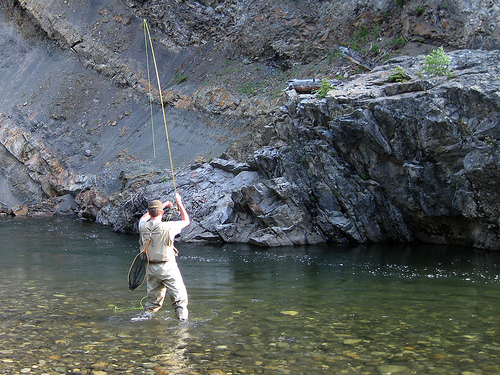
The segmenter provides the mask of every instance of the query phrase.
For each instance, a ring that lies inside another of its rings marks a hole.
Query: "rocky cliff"
[[[3,212],[45,212],[73,212],[124,232],[134,232],[136,222],[150,198],[170,199],[175,188],[182,194],[194,221],[183,235],[185,241],[241,242],[269,246],[333,242],[337,243],[404,242],[419,241],[500,249],[498,193],[498,145],[500,120],[499,7],[493,0],[460,1],[449,4],[432,1],[314,1],[307,2],[221,1],[88,1],[25,0],[4,2],[1,9],[0,40],[6,53],[1,58],[0,166],[0,189]],[[175,163],[175,186],[169,166],[158,91],[149,94],[144,53],[143,18],[150,24],[165,86],[162,93]],[[335,84],[324,97],[285,89],[290,78],[328,77]],[[425,55],[443,44],[450,59],[449,74],[437,75],[423,71]],[[154,159],[151,140],[157,140]],[[347,46],[355,58],[343,53]],[[147,98],[154,99],[151,113]]]
[[[269,144],[256,151],[247,164],[221,159],[191,167],[177,177],[179,189],[186,198],[188,208],[193,214],[194,222],[183,236],[186,241],[246,242],[266,246],[336,242],[408,242],[417,240],[431,243],[464,245],[490,249],[499,249],[499,195],[500,83],[500,52],[462,50],[450,54],[452,73],[448,76],[422,76],[423,57],[393,59],[369,73],[347,82],[339,82],[324,100],[312,95],[298,95],[291,91],[290,100],[275,117]],[[155,196],[168,197],[174,189],[170,181],[151,185],[116,199],[98,213],[98,222],[114,225],[119,231],[131,231],[139,213],[145,209],[148,197]],[[409,77],[403,82],[391,83],[391,75],[401,67]]]

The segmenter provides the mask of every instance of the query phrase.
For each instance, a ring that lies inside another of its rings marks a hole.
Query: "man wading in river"
[[[142,319],[151,317],[163,304],[166,292],[168,292],[176,313],[177,318],[181,321],[186,321],[188,317],[188,294],[176,261],[177,251],[174,246],[174,238],[184,228],[189,225],[190,220],[182,202],[181,196],[176,192],[175,200],[179,208],[182,220],[162,222],[164,208],[172,206],[172,201],[162,202],[154,199],[148,206],[148,212],[141,217],[139,222],[140,246],[142,252],[150,238],[147,251],[149,258],[149,266],[147,276],[147,298],[146,311],[142,314]]]

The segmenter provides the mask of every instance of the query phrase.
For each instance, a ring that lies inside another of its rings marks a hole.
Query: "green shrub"
[[[399,49],[404,47],[407,43],[406,39],[403,37],[398,37],[400,38],[396,38],[392,43],[395,49]]]
[[[253,95],[254,94],[257,92],[259,85],[258,83],[252,82],[243,82],[239,88],[238,91],[243,94]]]
[[[395,3],[397,7],[402,8],[403,8],[406,2],[406,0],[395,0]]]
[[[402,68],[398,66],[393,70],[392,70],[388,80],[391,82],[404,82],[410,80],[411,78],[406,71]]]
[[[370,49],[370,53],[373,55],[378,55],[380,52],[380,46],[376,44],[375,44],[373,45],[372,45]]]
[[[321,98],[325,98],[327,95],[328,91],[334,89],[334,86],[332,85],[330,80],[326,78],[323,78],[320,83],[320,87],[316,92],[317,97]]]
[[[357,40],[362,40],[366,38],[369,34],[369,32],[368,28],[364,25],[360,25],[357,30],[355,30],[354,34],[354,38]]]
[[[373,38],[377,39],[378,38],[379,38],[381,33],[380,31],[380,27],[377,23],[372,29],[371,31]]]
[[[185,75],[181,73],[177,73],[173,78],[174,81],[178,84],[179,84],[185,81],[188,77]]]
[[[334,61],[339,60],[344,58],[344,56],[342,53],[335,49],[328,55],[329,62],[331,65]]]
[[[450,58],[444,53],[443,46],[431,52],[428,56],[426,56],[424,61],[423,68],[427,73],[434,75],[444,75],[448,73],[448,67],[450,62]]]

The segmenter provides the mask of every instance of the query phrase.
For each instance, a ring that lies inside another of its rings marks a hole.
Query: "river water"
[[[179,244],[180,255],[178,260],[190,297],[190,322],[178,324],[171,306],[167,303],[154,318],[146,321],[130,321],[141,312],[141,300],[145,295],[145,286],[130,292],[126,278],[129,266],[137,250],[137,237],[117,234],[105,227],[67,218],[17,219],[0,217],[0,374],[212,374],[500,374],[500,254],[444,247],[391,245],[378,246],[260,249],[237,245],[214,246]]]

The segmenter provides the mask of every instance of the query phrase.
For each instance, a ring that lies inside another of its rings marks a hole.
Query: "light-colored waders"
[[[175,260],[163,262],[150,262],[147,277],[147,311],[153,313],[160,309],[163,304],[166,293],[168,292],[176,313],[178,320],[188,320],[188,296],[186,288],[184,284],[182,276]]]

